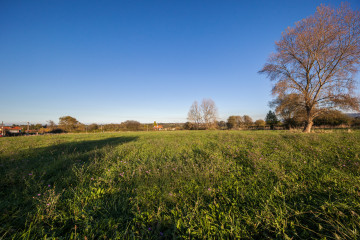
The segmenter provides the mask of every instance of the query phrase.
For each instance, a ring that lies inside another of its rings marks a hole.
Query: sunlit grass
[[[276,131],[180,131],[176,132],[140,132],[97,134],[77,134],[6,138],[0,139],[1,179],[0,226],[0,239],[31,239],[54,238],[63,239],[134,239],[190,238],[200,239],[253,238],[257,239],[276,238],[354,239],[359,238],[360,222],[360,131],[306,134]]]

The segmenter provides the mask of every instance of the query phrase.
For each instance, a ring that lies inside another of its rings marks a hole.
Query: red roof
[[[4,129],[7,130],[21,130],[22,128],[17,126],[13,127],[10,127],[4,126]],[[0,128],[1,130],[1,126]]]

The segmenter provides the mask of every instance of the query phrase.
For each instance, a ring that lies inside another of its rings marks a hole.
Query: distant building
[[[18,135],[22,134],[22,128],[17,126],[12,127],[4,126],[5,127],[0,127],[0,135]]]
[[[154,130],[162,130],[163,128],[163,126],[161,125],[156,125],[155,127],[154,125]]]

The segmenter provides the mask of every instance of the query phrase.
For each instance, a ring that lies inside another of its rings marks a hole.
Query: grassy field
[[[303,134],[280,131],[180,131],[176,132],[139,132],[92,134],[76,134],[5,138],[0,139],[0,239],[178,239],[231,239],[235,238],[256,239],[360,239],[360,131]]]

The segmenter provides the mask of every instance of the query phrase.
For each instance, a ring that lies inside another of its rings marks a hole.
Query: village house
[[[163,126],[161,125],[156,125],[155,127],[154,125],[154,130],[162,130],[163,128]]]
[[[6,126],[2,127],[0,127],[0,134],[1,136],[12,135],[21,135],[22,133],[22,128],[17,126],[12,127]]]

